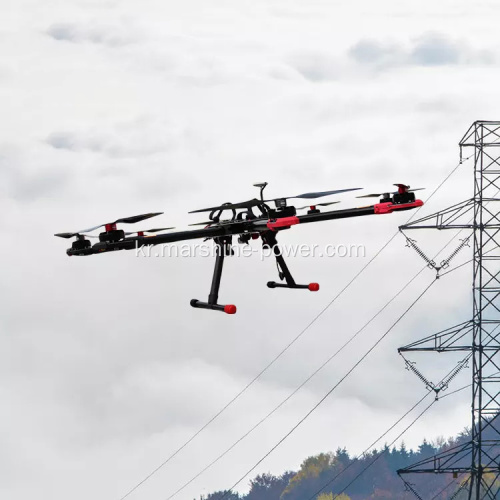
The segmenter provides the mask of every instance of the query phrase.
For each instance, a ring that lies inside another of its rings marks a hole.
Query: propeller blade
[[[125,232],[125,236],[126,235],[136,234],[140,232],[145,233],[155,233],[168,230],[175,229],[175,227],[167,227],[163,228],[156,228],[145,230],[139,231],[141,230],[130,232]]]
[[[204,221],[206,222],[201,222],[197,223],[189,224],[189,226],[205,226],[215,224],[219,224],[214,221]]]
[[[209,221],[201,222],[197,223],[189,224],[189,226],[200,226],[217,225],[232,224],[240,222],[245,222],[243,221],[242,221],[222,220],[218,221],[211,220]]]
[[[202,209],[191,211],[188,213],[193,213],[210,212],[222,210],[232,210],[248,208],[252,208],[261,204],[261,201],[254,198],[254,199],[239,203],[228,203],[223,205]]]
[[[102,224],[97,226],[96,226],[79,231],[81,233],[86,233],[91,232],[102,227],[106,225],[107,224]]]
[[[54,234],[54,236],[63,238],[68,239],[74,236],[76,236],[80,233],[71,233],[65,232],[67,233],[58,233]]]
[[[361,188],[351,188],[347,189],[344,189],[327,191],[319,192],[311,192],[289,197],[287,198],[313,199],[322,197],[334,194],[337,194],[356,190],[363,189]]]
[[[340,203],[340,201],[332,201],[334,202],[320,203],[314,204],[314,206],[327,206],[335,204]],[[298,207],[297,210],[308,209],[310,209],[311,205],[307,205],[309,206]]]
[[[287,199],[313,199],[322,197],[334,194],[337,194],[357,190],[364,188],[349,188],[347,189],[333,190],[329,191],[315,192],[304,193],[299,195],[286,197],[282,197],[273,199],[265,200],[267,202],[274,202],[278,200]]]
[[[359,196],[356,198],[361,198],[380,197],[386,195],[386,194],[389,195],[399,194],[399,191],[395,191],[393,192],[377,193],[373,193],[365,195]],[[412,192],[426,189],[424,188],[417,188],[413,189],[408,189],[407,193],[408,192]]]
[[[130,224],[142,221],[150,218],[156,216],[163,214],[163,212],[160,212],[156,213],[151,213],[134,216],[122,218],[115,221],[113,224],[122,223],[126,223]]]
[[[228,203],[226,204],[208,208],[191,211],[189,213],[211,212],[221,210],[232,210],[250,208],[256,207],[262,203],[262,201],[254,198],[254,199],[239,203]],[[350,189],[330,190],[332,191],[314,192],[306,193],[295,196],[265,200],[265,202],[273,202],[277,200],[298,198],[303,199],[312,199],[330,195],[361,189],[363,188],[348,188]]]
[[[101,224],[93,227],[81,230],[77,232],[71,233],[59,233],[55,235],[65,238],[70,238],[77,235],[91,232],[107,225],[108,224],[127,223],[129,224],[138,222],[156,216],[163,214],[163,212],[159,212],[157,213],[151,213],[128,217],[122,218],[110,223]]]
[[[53,235],[55,236],[67,239],[74,237],[83,236],[87,238],[97,238],[97,236],[93,235],[84,234],[83,232],[79,233],[58,233]]]
[[[175,229],[175,227],[167,227],[163,228],[155,228],[143,231],[144,232],[157,232],[169,230]]]

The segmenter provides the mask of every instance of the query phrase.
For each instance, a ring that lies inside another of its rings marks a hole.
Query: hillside
[[[441,439],[434,443],[430,443],[424,440],[417,450],[407,449],[403,442],[398,449],[385,446],[379,450],[375,449],[360,458],[352,457],[346,449],[338,449],[334,452],[323,453],[305,459],[298,471],[287,471],[277,477],[267,472],[260,474],[251,480],[249,493],[245,495],[230,493],[223,500],[331,500],[335,499],[340,500],[406,500],[415,499],[414,495],[405,489],[404,483],[397,474],[397,470],[411,465],[461,444],[468,442],[471,437],[466,429],[455,438]],[[423,499],[447,500],[456,492],[460,484],[468,478],[464,475],[454,478],[448,474],[421,474],[408,477]],[[206,497],[200,497],[200,500],[218,500],[225,492],[219,491],[210,494]],[[461,491],[454,499],[462,500],[466,498],[466,491]],[[491,425],[487,434],[496,434],[496,429]],[[490,450],[497,456],[500,450]]]

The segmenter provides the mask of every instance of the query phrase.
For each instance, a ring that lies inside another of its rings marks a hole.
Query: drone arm
[[[309,214],[303,215],[298,217],[301,224],[308,223],[339,219],[371,215],[376,214],[374,206],[367,207],[357,208],[350,209],[338,210],[313,214]]]
[[[401,204],[396,204],[391,202],[381,203],[365,207],[340,210],[298,216],[299,222],[300,224],[330,220],[362,216],[368,215],[385,214],[417,208],[423,205],[423,203],[420,199],[413,202]]]
[[[127,238],[114,242],[100,242],[95,244],[91,247],[82,250],[78,249],[68,249],[66,254],[71,255],[87,255],[103,253],[120,250],[132,250],[141,247],[162,244],[172,243],[180,241],[186,241],[194,239],[209,238],[223,236],[228,233],[224,228],[215,226],[207,228],[187,231],[182,231],[151,236],[140,236]]]
[[[97,243],[91,247],[81,248],[71,248],[67,250],[67,255],[87,255],[96,254],[119,250],[132,250],[138,247],[171,243],[206,238],[214,238],[245,233],[257,233],[264,234],[269,230],[273,232],[288,228],[292,225],[354,217],[378,214],[384,214],[416,208],[424,205],[420,199],[413,202],[396,204],[388,202],[365,207],[307,214],[299,216],[284,217],[269,220],[261,218],[254,220],[240,221],[223,226],[215,225],[200,229],[161,234],[150,236],[138,236],[116,241],[105,241]]]

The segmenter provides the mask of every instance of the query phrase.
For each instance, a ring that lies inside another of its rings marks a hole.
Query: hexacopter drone
[[[206,227],[192,230],[166,233],[159,232],[175,228],[155,228],[143,231],[127,232],[117,228],[117,224],[125,223],[129,224],[139,222],[161,214],[161,212],[122,218],[110,223],[103,224],[76,232],[58,233],[54,236],[76,239],[67,251],[67,255],[83,256],[121,250],[129,250],[141,247],[197,239],[213,239],[216,246],[216,259],[211,288],[207,303],[193,298],[190,303],[192,307],[221,311],[230,314],[236,313],[236,306],[218,304],[218,297],[223,267],[224,257],[231,254],[232,237],[238,235],[239,244],[246,244],[252,239],[261,238],[263,244],[272,250],[276,260],[280,280],[285,283],[267,282],[268,288],[307,289],[311,291],[319,290],[318,283],[302,284],[296,283],[285,262],[277,242],[277,233],[295,225],[330,220],[376,214],[387,214],[396,211],[408,210],[422,206],[423,202],[415,198],[413,191],[417,191],[404,184],[395,184],[399,191],[384,193],[372,193],[358,198],[381,197],[380,202],[370,206],[322,212],[318,207],[328,206],[339,202],[335,201],[299,207],[286,204],[288,199],[301,199],[312,200],[326,196],[357,190],[362,188],[355,188],[306,193],[294,196],[265,200],[263,194],[267,182],[253,184],[260,189],[260,199],[255,198],[241,203],[225,203],[221,205],[190,212],[195,213],[209,212],[208,221],[191,225],[202,225]],[[104,226],[104,231],[97,236],[88,234]],[[88,238],[98,238],[99,242],[92,245]],[[307,209],[307,214],[297,216],[297,211]],[[270,208],[269,203],[274,203],[275,208]],[[231,214],[222,219],[225,212]]]

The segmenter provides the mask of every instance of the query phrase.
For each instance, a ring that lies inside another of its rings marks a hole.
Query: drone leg
[[[225,254],[231,239],[217,238],[215,239],[216,245],[216,258],[212,282],[208,300],[208,302],[203,302],[193,298],[190,302],[191,307],[216,310],[230,314],[236,314],[236,306],[232,305],[221,305],[217,303],[222,273]]]
[[[287,284],[281,283],[277,283],[273,281],[269,281],[266,285],[270,288],[279,288],[302,289],[308,289],[311,291],[319,291],[319,284],[315,283],[311,283],[307,285],[297,284],[294,279],[283,257],[274,232],[270,231],[270,232],[262,234],[262,238],[263,242],[272,248],[277,263],[280,279],[285,280]]]

